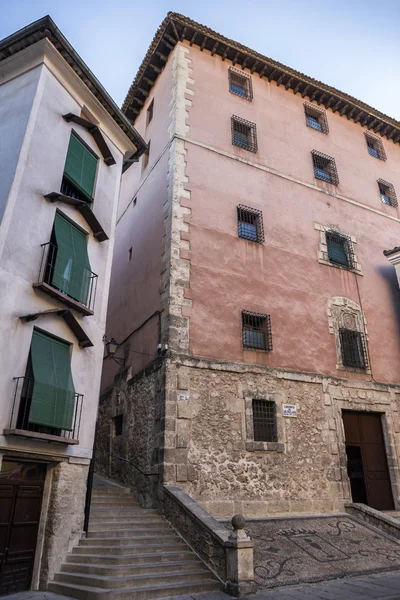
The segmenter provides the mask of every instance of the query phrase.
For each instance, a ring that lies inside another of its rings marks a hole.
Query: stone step
[[[182,561],[166,561],[161,563],[158,559],[154,559],[154,562],[120,565],[99,564],[85,563],[64,563],[61,568],[61,572],[65,572],[77,574],[98,575],[105,577],[117,577],[133,575],[153,574],[167,571],[169,573],[187,571],[194,571],[199,570],[203,573],[204,571],[202,563],[197,559],[196,561],[192,555],[192,560]]]
[[[143,527],[131,528],[124,527],[126,528],[119,530],[113,530],[109,529],[93,530],[89,531],[86,539],[91,540],[98,538],[107,538],[111,539],[120,538],[124,538],[135,539],[151,537],[159,538],[160,536],[165,537],[177,537],[177,534],[167,526],[155,528],[156,529],[147,529],[144,523]]]
[[[160,598],[190,594],[197,594],[221,590],[219,582],[210,578],[209,580],[196,581],[188,583],[177,583],[166,586],[165,584],[161,585],[153,586],[144,585],[140,587],[119,589],[120,590],[106,590],[90,586],[76,586],[64,583],[50,582],[47,589],[52,592],[82,600],[153,600]]]
[[[96,511],[92,511],[90,515],[90,521],[99,522],[106,522],[113,523],[124,520],[124,521],[133,520],[145,520],[160,521],[165,522],[165,518],[160,515],[158,511],[147,510],[141,509],[135,509],[130,512],[125,513],[126,511],[116,513],[115,511],[109,511],[109,514],[102,515],[98,515]]]
[[[132,498],[127,497],[129,498],[125,499],[119,499],[115,500],[109,499],[92,499],[91,504],[91,508],[140,508],[140,505]]]
[[[98,575],[77,574],[72,572],[59,572],[55,574],[54,581],[57,582],[71,584],[77,586],[93,586],[99,588],[108,589],[132,588],[142,585],[152,586],[167,585],[177,583],[199,581],[210,578],[210,573],[204,569],[198,569],[194,570],[170,572],[158,572],[150,574],[115,576],[109,576],[105,577]]]
[[[193,560],[194,554],[189,551],[166,551],[162,550],[158,552],[154,552],[135,554],[99,554],[81,553],[77,554],[73,553],[67,555],[66,559],[67,563],[76,564],[89,564],[112,565],[130,565],[146,563],[150,563],[155,560],[161,563],[177,561],[185,562]]]
[[[135,515],[150,514],[161,514],[157,511],[152,509],[144,509],[137,507],[130,508],[128,507],[119,507],[118,509],[112,508],[96,508],[91,507],[90,516],[100,517],[115,516]]]
[[[145,529],[157,530],[158,531],[166,530],[170,531],[170,527],[161,517],[158,521],[150,520],[145,521],[136,519],[134,520],[128,520],[112,522],[107,521],[103,522],[104,521],[97,522],[91,520],[89,524],[89,531],[108,531],[112,530],[116,531],[128,529],[130,530]]]
[[[109,545],[105,544],[95,545],[81,545],[74,548],[72,552],[75,554],[98,554],[102,555],[106,552],[114,556],[117,555],[126,556],[135,554],[136,555],[144,555],[159,552],[176,552],[185,551],[187,547],[179,540],[175,540],[172,542],[165,543],[155,542],[153,544],[145,543],[135,544],[130,539],[127,545]]]
[[[107,486],[92,487],[92,495],[94,495],[101,494],[99,495],[107,494],[111,494],[111,495],[120,493],[124,493],[131,494],[131,488],[127,487],[117,486],[118,485],[114,486],[105,487]]]

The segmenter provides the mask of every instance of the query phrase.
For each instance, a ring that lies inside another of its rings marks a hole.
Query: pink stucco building
[[[180,486],[215,516],[339,511],[352,499],[379,509],[399,509],[400,395],[399,295],[395,272],[382,251],[400,244],[400,215],[395,192],[400,189],[400,124],[358,100],[261,55],[182,16],[170,13],[160,26],[126,98],[123,110],[149,145],[149,152],[123,176],[106,333],[120,343],[117,362],[105,357],[99,421],[98,468],[105,474],[125,480],[131,476],[106,453],[127,457],[144,470],[158,473],[161,481]]]

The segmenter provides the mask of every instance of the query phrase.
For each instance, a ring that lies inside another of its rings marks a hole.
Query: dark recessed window
[[[270,315],[254,313],[253,312],[243,311],[242,314],[242,332],[243,348],[248,349],[270,351],[272,350],[272,336]]]
[[[128,254],[129,256],[129,261],[131,261],[132,257],[132,246],[129,250]]]
[[[123,431],[123,415],[122,414],[115,416],[113,419],[113,430],[114,436],[118,436],[122,435]]]
[[[252,401],[253,415],[254,441],[277,442],[277,432],[276,409],[275,401],[257,400]]]
[[[308,126],[312,128],[325,134],[329,134],[329,130],[328,123],[326,113],[323,109],[319,108],[311,103],[305,102],[304,107],[307,127]]]
[[[142,170],[146,169],[147,166],[149,161],[150,149],[151,142],[149,141],[147,144],[147,148],[143,155],[142,162]]]
[[[253,97],[252,84],[251,77],[248,75],[238,70],[231,67],[228,72],[229,74],[229,88],[230,92],[251,101]]]
[[[353,368],[366,369],[368,366],[368,359],[364,335],[360,332],[342,328],[339,330],[341,349],[341,353],[343,365]]]
[[[257,144],[256,125],[251,122],[236,116],[232,116],[231,121],[232,143],[234,145],[255,153],[257,152],[258,148]]]
[[[326,241],[329,261],[334,264],[343,267],[350,269],[354,269],[354,255],[351,240],[348,236],[332,230],[330,231],[326,231]]]
[[[379,190],[382,202],[387,205],[395,207],[399,206],[398,205],[397,198],[393,184],[390,183],[379,178],[378,182]]]
[[[336,166],[335,159],[317,151],[312,151],[312,158],[313,162],[314,174],[315,178],[330,183],[334,185],[338,185],[339,181]]]
[[[147,110],[147,124],[148,124],[152,121],[153,117],[154,105],[154,98],[153,98]]]
[[[369,132],[364,132],[365,134],[368,151],[370,155],[381,160],[386,161],[386,156],[381,138],[372,134]]]
[[[264,234],[262,216],[262,212],[240,204],[237,208],[238,226],[238,236],[258,243],[264,243]]]

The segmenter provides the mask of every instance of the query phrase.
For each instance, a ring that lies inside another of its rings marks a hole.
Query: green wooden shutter
[[[75,393],[70,366],[70,349],[69,345],[38,331],[34,330],[31,345],[31,358],[34,382],[28,422],[37,424],[70,431],[72,427],[75,401]]]
[[[64,175],[84,193],[90,198],[92,198],[98,160],[72,132],[71,134],[64,171]]]
[[[87,251],[87,236],[80,230],[58,212],[56,212],[54,224],[54,230],[57,246],[56,256],[52,278],[52,285],[81,303],[86,304],[88,297],[91,275],[91,269]]]

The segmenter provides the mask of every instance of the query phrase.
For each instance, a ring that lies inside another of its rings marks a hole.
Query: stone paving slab
[[[328,580],[383,571],[400,570],[400,542],[365,524],[358,522],[347,514],[331,516],[274,518],[247,520],[246,530],[254,542],[255,581],[258,588],[265,589],[302,583]]]

